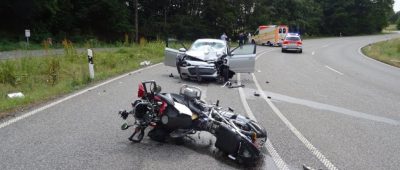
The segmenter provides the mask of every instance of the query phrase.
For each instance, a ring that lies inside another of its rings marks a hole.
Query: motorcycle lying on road
[[[125,121],[130,114],[135,119],[134,123],[130,125],[125,123],[120,127],[123,131],[133,126],[134,132],[129,138],[132,142],[139,142],[144,138],[145,130],[149,126],[153,128],[148,132],[148,136],[155,141],[163,142],[169,138],[176,139],[182,138],[190,134],[194,134],[198,131],[205,131],[210,133],[216,137],[215,145],[219,150],[228,155],[228,157],[241,163],[249,163],[257,161],[262,155],[260,151],[267,139],[267,134],[265,129],[256,122],[244,116],[234,113],[232,109],[226,111],[219,107],[219,101],[215,104],[208,104],[201,99],[201,89],[193,86],[183,85],[180,89],[179,94],[173,93],[161,93],[161,87],[157,85],[155,81],[144,81],[139,84],[138,93],[139,99],[133,102],[131,111],[120,111],[119,114]]]

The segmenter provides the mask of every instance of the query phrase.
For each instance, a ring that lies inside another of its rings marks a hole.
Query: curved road
[[[303,164],[319,169],[398,169],[400,165],[400,69],[389,66],[365,57],[359,53],[359,48],[373,42],[399,37],[398,34],[373,36],[333,38],[305,40],[303,54],[291,53],[281,53],[279,48],[259,47],[255,74],[242,74],[233,78],[234,82],[245,84],[245,89],[228,89],[211,82],[196,83],[180,81],[174,68],[168,68],[161,64],[118,77],[26,112],[17,114],[17,117],[4,120],[0,123],[0,169],[223,169],[239,169],[244,168],[221,156],[213,146],[215,139],[204,132],[194,135],[181,146],[170,143],[158,143],[145,138],[142,143],[132,144],[127,139],[131,133],[127,131],[122,131],[118,128],[123,122],[116,113],[120,109],[129,109],[130,103],[136,96],[137,85],[140,80],[153,79],[159,83],[165,92],[176,92],[182,83],[197,85],[204,90],[204,97],[207,101],[214,102],[219,98],[222,106],[231,106],[238,112],[254,116],[268,131],[270,145],[266,146],[264,159],[255,169],[301,169]],[[168,77],[169,73],[175,73],[175,78]],[[254,96],[254,92],[262,94],[258,97]]]

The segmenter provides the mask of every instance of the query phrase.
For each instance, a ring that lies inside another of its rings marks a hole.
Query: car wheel
[[[300,48],[299,53],[302,53],[302,49],[301,50]]]
[[[285,50],[283,49],[280,51],[283,53],[285,53]]]

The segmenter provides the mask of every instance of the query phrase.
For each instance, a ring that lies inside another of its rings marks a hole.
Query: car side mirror
[[[184,53],[185,51],[186,53],[186,49],[184,48],[180,48],[179,51],[180,52]]]

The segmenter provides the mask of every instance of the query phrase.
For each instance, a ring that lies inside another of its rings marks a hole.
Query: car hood
[[[194,57],[200,60],[207,61],[213,60],[214,61],[218,59],[223,53],[223,50],[216,50],[212,48],[204,48],[202,49],[190,50],[186,52],[186,55],[188,55],[192,57]]]

